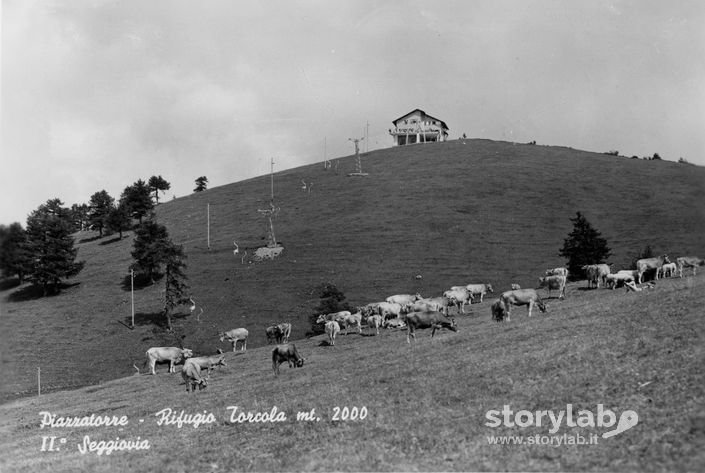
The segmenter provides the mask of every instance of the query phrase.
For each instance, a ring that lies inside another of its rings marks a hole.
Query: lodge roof
[[[428,119],[437,121],[441,123],[443,129],[448,130],[447,124],[443,121],[428,114],[422,110],[417,108],[396,119],[392,123],[396,126],[399,121],[415,113],[416,112],[420,112],[422,119]]]

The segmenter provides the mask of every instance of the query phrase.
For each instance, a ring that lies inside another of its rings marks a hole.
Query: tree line
[[[0,225],[0,269],[4,277],[17,277],[20,285],[29,282],[41,289],[44,296],[60,291],[63,280],[78,275],[86,263],[76,260],[78,249],[74,246],[75,240],[74,233],[80,230],[98,231],[98,237],[118,233],[121,240],[125,231],[135,230],[132,255],[134,261],[128,269],[135,271],[138,283],[151,284],[163,279],[165,284],[164,312],[170,329],[171,310],[183,302],[188,288],[184,271],[186,256],[181,245],[175,245],[169,237],[166,227],[156,222],[154,208],[159,202],[160,193],[170,189],[170,184],[160,176],[153,176],[146,182],[141,179],[125,188],[117,201],[104,190],[98,191],[92,195],[88,204],[74,204],[68,209],[60,199],[51,199],[41,205],[28,216],[25,229],[17,222],[8,226]],[[207,178],[202,176],[196,179],[196,193],[207,189]]]

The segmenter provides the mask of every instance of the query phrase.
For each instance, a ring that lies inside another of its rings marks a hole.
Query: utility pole
[[[132,324],[131,326],[134,330],[135,324],[134,320],[135,316],[134,303],[134,269],[132,269],[131,272],[131,308]]]
[[[366,124],[366,133],[365,138],[366,136],[365,144],[365,148],[367,153],[369,150],[369,121],[367,121]]]
[[[365,139],[364,137],[362,138],[349,138],[349,141],[353,142],[355,146],[355,151],[357,167],[357,171],[354,173],[349,173],[348,176],[367,176],[368,174],[362,172],[360,155],[359,148],[359,142]]]

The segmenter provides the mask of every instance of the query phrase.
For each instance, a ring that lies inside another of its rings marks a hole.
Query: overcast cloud
[[[136,0],[48,1],[2,0],[2,191],[0,223],[25,223],[28,214],[50,198],[58,197],[67,205],[88,202],[92,194],[104,189],[117,199],[124,188],[137,180],[160,174],[173,185],[165,197],[189,195],[198,176],[206,175],[211,188],[268,172],[270,158],[275,158],[275,171],[323,160],[325,140],[328,158],[354,153],[348,137],[361,137],[369,121],[369,150],[391,146],[390,121],[418,107],[448,123],[451,139],[465,133],[471,137],[566,146],[600,152],[617,150],[626,155],[650,156],[657,152],[665,159],[705,164],[705,9],[703,2],[618,1],[210,1]]]

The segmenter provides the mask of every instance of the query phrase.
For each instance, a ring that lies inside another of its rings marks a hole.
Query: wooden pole
[[[209,251],[210,249],[210,213],[209,208],[210,210],[210,205],[211,204],[207,203],[207,244]]]
[[[131,270],[131,310],[132,324],[131,326],[134,330],[135,324],[135,320],[134,299],[134,270]]]
[[[40,371],[40,367],[37,367],[37,373],[38,391],[38,398],[41,394],[41,390]]]

